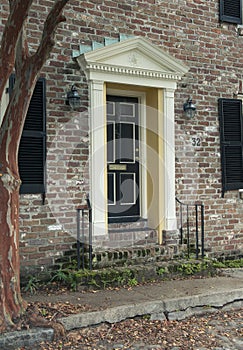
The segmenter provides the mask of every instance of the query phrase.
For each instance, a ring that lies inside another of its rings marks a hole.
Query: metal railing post
[[[183,244],[183,209],[181,204],[180,207],[180,244]]]
[[[77,267],[79,271],[80,268],[80,210],[78,207],[77,212]]]
[[[89,248],[88,246],[89,262],[89,269],[92,270],[92,208],[90,202],[89,197],[87,194],[86,200],[87,204],[86,206],[82,206],[76,209],[77,211],[77,265],[78,271],[81,267],[81,258],[80,254],[82,250],[82,269],[85,269],[85,212],[88,212],[88,242]],[[81,224],[80,211],[82,211],[82,226],[81,228]],[[81,231],[82,228],[82,233]]]
[[[87,194],[86,200],[89,212],[89,269],[92,270],[92,209],[89,197]]]
[[[82,269],[86,268],[85,267],[85,262],[84,255],[85,251],[84,253],[85,241],[84,233],[85,231],[84,221],[85,215],[85,211],[86,210],[82,209]]]
[[[89,212],[89,269],[92,270],[92,210],[90,207]]]
[[[201,255],[203,259],[204,257],[204,206],[205,205],[201,204],[201,245],[202,249],[201,247],[202,250]]]
[[[200,248],[199,247],[199,229],[201,232],[201,256],[203,259],[204,255],[204,206],[201,202],[201,204],[196,203],[188,204],[181,202],[177,197],[176,200],[178,203],[180,207],[179,217],[180,217],[180,226],[179,230],[180,232],[180,244],[183,244],[183,207],[185,207],[186,214],[187,246],[187,251],[188,259],[190,256],[190,225],[191,225],[189,217],[189,207],[194,207],[195,209],[195,241],[196,253],[196,257],[198,260]],[[198,227],[201,219],[201,223],[200,228]],[[199,212],[199,205],[200,207],[200,213]],[[200,218],[199,217],[200,214]]]
[[[199,235],[198,228],[198,206],[196,203],[195,207],[196,217],[196,233],[195,231],[196,239],[196,259],[198,259],[199,245],[199,240],[198,233]]]
[[[189,225],[190,227],[189,220],[189,205],[186,205],[187,221],[187,249],[188,259],[190,256],[190,229]]]

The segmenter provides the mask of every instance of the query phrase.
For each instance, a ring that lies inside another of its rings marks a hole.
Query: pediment
[[[85,72],[97,70],[96,71],[112,72],[114,74],[125,74],[150,76],[154,78],[163,78],[173,80],[179,80],[188,70],[187,66],[159,47],[156,46],[146,39],[139,37],[136,37],[129,39],[96,49],[92,51],[80,55],[77,59],[80,65]]]

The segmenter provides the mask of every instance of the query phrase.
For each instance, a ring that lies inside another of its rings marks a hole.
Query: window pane
[[[122,162],[128,162],[133,163],[135,159],[135,124],[131,123],[121,123],[120,126],[120,133],[121,137],[120,142],[120,158]]]
[[[122,116],[135,117],[135,105],[132,103],[120,103],[120,115]]]
[[[115,114],[115,103],[110,101],[107,101],[107,106],[106,104],[107,110],[107,114],[111,116],[114,116]]]
[[[114,123],[108,123],[107,126],[107,162],[114,162],[114,143],[115,125]]]

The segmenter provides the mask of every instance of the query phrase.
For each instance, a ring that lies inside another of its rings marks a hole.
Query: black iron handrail
[[[183,208],[185,208],[186,214],[186,232],[187,250],[188,258],[190,255],[190,214],[193,215],[193,211],[191,214],[190,208],[194,208],[195,220],[195,232],[196,258],[200,257],[199,256],[199,231],[201,234],[201,257],[204,258],[204,204],[202,203],[197,203],[189,204],[181,202],[176,196],[176,200],[180,206],[180,213],[179,211],[180,219],[180,229],[179,227],[180,235],[180,244],[183,244],[183,237],[184,233],[183,226]],[[201,223],[200,225],[198,224]]]
[[[92,270],[92,216],[92,209],[89,197],[87,194],[86,201],[86,205],[77,208],[77,262],[77,268],[80,269],[81,267],[81,254],[80,254],[82,251],[82,269],[86,268],[85,267],[85,213],[88,212],[88,247],[89,265],[89,269]],[[82,212],[82,221],[80,215]],[[81,222],[82,224],[82,230],[81,227]]]

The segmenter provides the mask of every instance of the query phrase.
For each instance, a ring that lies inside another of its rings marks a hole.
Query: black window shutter
[[[226,22],[241,24],[242,22],[242,0],[220,0],[220,20]]]
[[[46,83],[44,78],[39,78],[37,82],[31,99],[26,118],[20,142],[18,157],[19,172],[22,183],[20,189],[20,194],[36,194],[38,193],[45,194],[45,171],[46,149],[46,100],[45,102],[46,94]],[[10,78],[9,88],[10,95],[14,85],[15,77],[13,73]]]
[[[219,99],[219,114],[220,128],[221,150],[222,178],[222,194],[229,190],[233,190],[243,188],[243,129],[242,106],[242,101],[235,99]]]
[[[26,118],[20,143],[18,159],[20,176],[22,183],[20,189],[20,193],[45,193],[45,170],[46,148],[46,111],[45,98],[46,94],[45,83],[45,78],[39,78],[36,84],[30,103]]]

